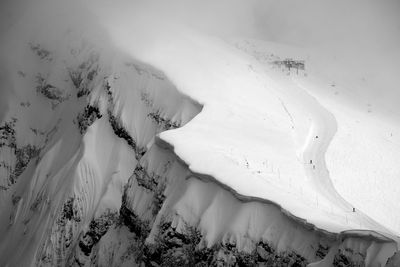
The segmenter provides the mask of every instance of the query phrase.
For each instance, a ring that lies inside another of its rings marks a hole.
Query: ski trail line
[[[322,106],[316,98],[310,94],[306,88],[301,85],[296,81],[292,81],[302,92],[302,96],[308,105],[307,108],[311,115],[312,119],[312,123],[301,155],[305,165],[305,171],[316,191],[321,193],[331,204],[341,209],[351,217],[353,221],[357,221],[365,227],[375,230],[379,230],[390,235],[394,233],[359,210],[353,213],[353,206],[337,192],[332,181],[326,164],[325,155],[331,142],[337,131],[337,122],[334,116],[329,110]]]

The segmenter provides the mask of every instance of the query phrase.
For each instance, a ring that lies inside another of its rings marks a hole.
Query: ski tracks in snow
[[[317,191],[319,192],[333,204],[347,211],[352,211],[352,207],[336,190],[331,179],[325,160],[325,155],[329,146],[329,145],[337,131],[337,123],[335,117],[325,108],[320,104],[316,98],[309,94],[305,88],[295,82],[298,88],[303,91],[302,97],[307,104],[306,109],[308,109],[312,122],[301,156],[305,165],[305,170],[307,175]]]
[[[334,116],[329,110],[322,106],[316,98],[310,94],[308,90],[294,80],[295,85],[303,92],[300,94],[303,99],[305,106],[309,113],[312,121],[301,156],[305,165],[306,174],[316,191],[320,193],[329,201],[332,206],[335,206],[345,214],[349,221],[356,222],[360,225],[360,228],[368,228],[372,231],[376,230],[392,234],[390,230],[387,229],[359,210],[354,210],[352,205],[347,201],[336,191],[327,167],[325,157],[327,150],[337,131],[337,122]],[[396,239],[393,235],[389,237]]]

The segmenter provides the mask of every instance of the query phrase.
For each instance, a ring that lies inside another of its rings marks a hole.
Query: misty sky
[[[248,37],[295,45],[337,58],[339,66],[334,64],[330,67],[333,72],[340,71],[340,64],[351,66],[356,76],[370,77],[375,89],[375,95],[395,104],[400,97],[398,82],[400,73],[400,1],[396,0],[242,0],[120,0],[113,1],[105,0],[68,1],[46,0],[2,0],[0,8],[1,16],[0,25],[1,42],[4,43],[4,33],[10,30],[22,15],[26,16],[45,17],[52,20],[51,24],[56,27],[57,23],[64,23],[60,17],[48,15],[63,12],[66,18],[84,21],[89,18],[98,20],[100,24],[107,24],[108,29],[120,30],[122,24],[127,28],[139,25],[142,31],[146,31],[148,25],[140,25],[140,18],[147,18],[146,23],[153,20],[156,25],[149,34],[156,35],[170,30],[163,27],[163,22],[166,21],[189,26],[206,33],[223,37]]]

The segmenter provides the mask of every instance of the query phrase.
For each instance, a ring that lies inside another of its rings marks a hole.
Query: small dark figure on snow
[[[355,208],[353,206],[353,212],[355,212]]]

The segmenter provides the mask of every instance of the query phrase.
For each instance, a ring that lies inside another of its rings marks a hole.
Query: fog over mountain
[[[400,77],[400,2],[396,0],[203,0],[70,0],[3,0],[0,4],[0,183],[0,266],[400,266]]]

